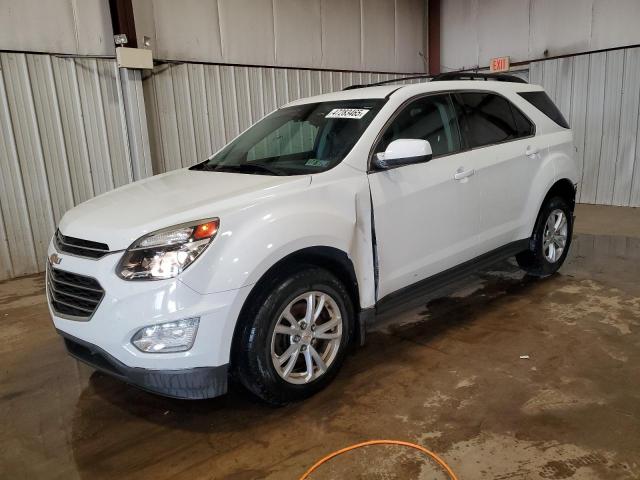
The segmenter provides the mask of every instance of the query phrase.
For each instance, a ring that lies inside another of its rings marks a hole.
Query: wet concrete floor
[[[310,400],[278,409],[264,406],[237,389],[223,398],[195,402],[171,400],[148,394],[92,370],[68,357],[50,322],[43,294],[43,276],[37,275],[0,284],[0,478],[79,478],[298,479],[312,463],[335,449],[366,440],[385,438],[416,442],[440,454],[462,479],[640,479],[640,231],[640,210],[624,209],[625,222],[638,222],[620,235],[610,235],[600,222],[579,222],[569,261],[556,276],[543,280],[528,279],[510,262],[503,262],[431,298],[421,298],[399,311],[387,313],[365,347],[353,351],[334,384]],[[338,457],[314,473],[310,479],[445,479],[445,475],[430,460],[400,447],[373,446]]]

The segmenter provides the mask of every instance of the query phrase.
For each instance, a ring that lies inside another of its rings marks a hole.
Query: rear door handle
[[[462,168],[459,168],[457,172],[454,175],[454,179],[457,180],[461,180],[471,176],[475,174],[475,170],[473,169],[462,171]]]
[[[532,157],[538,154],[539,152],[538,148],[530,146],[528,146],[525,151],[525,155],[531,157]]]

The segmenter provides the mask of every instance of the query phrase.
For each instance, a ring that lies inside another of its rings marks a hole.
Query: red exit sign
[[[490,62],[490,72],[504,72],[509,71],[510,65],[510,61],[508,56],[504,57],[492,58]]]

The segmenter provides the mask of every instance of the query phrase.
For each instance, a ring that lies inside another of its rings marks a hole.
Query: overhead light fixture
[[[114,41],[116,45],[121,46],[126,45],[128,42],[127,35],[125,34],[117,34],[115,35],[114,36]]]

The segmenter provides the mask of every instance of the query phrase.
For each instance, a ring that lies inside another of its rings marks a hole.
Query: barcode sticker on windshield
[[[369,109],[342,108],[338,108],[330,111],[324,118],[331,118],[354,119],[360,119],[364,117],[368,113]]]
[[[313,158],[306,161],[305,165],[308,166],[321,167],[325,167],[330,163],[329,160],[326,160],[314,159]]]

